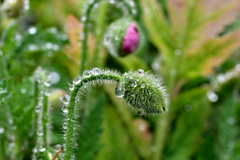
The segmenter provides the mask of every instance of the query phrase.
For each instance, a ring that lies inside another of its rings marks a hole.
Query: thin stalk
[[[39,68],[36,72],[35,75],[35,91],[34,95],[35,101],[34,99],[35,109],[35,121],[36,127],[34,132],[35,138],[36,136],[35,143],[34,154],[33,159],[36,159],[43,158],[47,160],[49,160],[48,152],[47,129],[49,119],[48,116],[48,96],[46,95],[46,91],[49,85],[46,73],[45,71]]]
[[[85,64],[87,57],[87,52],[88,48],[87,44],[88,36],[88,25],[87,27],[89,20],[91,11],[95,3],[96,3],[100,0],[94,0],[93,2],[89,4],[85,13],[85,15],[83,19],[81,20],[85,21],[83,23],[83,37],[81,49],[82,59],[81,61],[80,74],[81,75],[85,69]]]
[[[49,120],[48,119],[48,96],[45,94],[43,96],[43,111],[42,116],[43,134],[44,148],[47,148],[47,143],[48,145],[47,138],[47,125]],[[43,89],[43,93],[47,93],[46,92],[46,88],[48,88],[44,85]]]
[[[101,48],[101,44],[103,32],[103,30],[105,23],[105,17],[107,10],[108,4],[106,3],[104,3],[101,7],[99,11],[99,15],[98,19],[99,19],[97,22],[97,26],[98,26],[96,34],[96,46],[94,52],[93,61],[93,65],[98,66],[99,57],[99,53]]]
[[[119,82],[121,78],[122,77],[118,75],[113,73],[103,73],[101,74],[96,75],[92,75],[89,77],[83,77],[79,83],[75,85],[73,90],[71,91],[70,95],[70,99],[68,103],[67,121],[66,140],[66,146],[65,151],[64,160],[68,160],[71,159],[73,151],[75,141],[74,137],[74,128],[75,124],[74,117],[76,109],[74,108],[76,99],[77,98],[77,94],[80,88],[85,84],[92,81],[99,80],[112,80],[118,82]]]

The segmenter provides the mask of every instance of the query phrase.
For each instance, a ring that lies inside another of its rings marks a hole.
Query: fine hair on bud
[[[155,77],[154,75],[146,73],[141,69],[139,69],[135,72],[131,71],[123,74],[120,82],[118,86],[116,87],[115,92],[116,96],[121,98],[122,97],[134,112],[138,114],[143,116],[147,116],[164,113],[164,112],[168,110],[168,96],[166,92],[166,88],[161,84],[160,80]]]

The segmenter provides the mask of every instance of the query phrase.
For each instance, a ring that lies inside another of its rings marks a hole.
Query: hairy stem
[[[118,82],[119,82],[121,78],[122,77],[118,75],[113,73],[104,73],[96,75],[92,75],[89,77],[83,77],[79,83],[75,85],[73,90],[71,91],[70,95],[70,99],[68,105],[67,122],[66,141],[66,147],[65,151],[64,160],[68,160],[71,159],[73,151],[73,147],[75,142],[74,137],[74,127],[75,123],[74,119],[75,111],[76,109],[74,108],[77,95],[78,92],[81,87],[85,84],[92,81],[99,80],[112,80]]]
[[[48,142],[47,141],[47,130],[49,118],[48,117],[48,97],[46,94],[47,89],[49,85],[47,77],[46,72],[39,68],[36,72],[35,75],[35,91],[34,95],[35,101],[34,99],[35,109],[35,123],[37,127],[35,129],[34,134],[36,138],[36,145],[34,151],[34,157],[33,159],[43,158],[47,160],[49,159],[48,155],[47,146]]]

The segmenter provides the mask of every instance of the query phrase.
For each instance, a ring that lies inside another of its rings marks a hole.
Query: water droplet
[[[130,80],[130,86],[132,87],[136,87],[137,86],[137,82],[134,80]]]
[[[177,56],[181,55],[181,50],[180,49],[176,49],[175,51],[175,55],[177,55]]]
[[[57,72],[50,72],[49,75],[51,78],[51,83],[53,84],[57,84],[60,80],[61,79],[59,73]]]
[[[41,107],[42,106],[38,105],[36,106],[35,107],[35,112],[38,113],[40,112]]]
[[[74,85],[73,84],[69,84],[69,88],[71,91],[74,90]]]
[[[32,153],[37,153],[37,148],[35,146],[32,151],[34,152]]]
[[[41,147],[39,148],[39,152],[44,152],[46,149],[47,148]]]
[[[217,77],[218,82],[223,83],[226,81],[225,75],[223,74],[219,74]]]
[[[43,132],[42,128],[39,128],[37,131],[37,135],[39,136],[43,136]]]
[[[26,93],[26,89],[21,89],[21,93],[24,94]]]
[[[32,51],[39,49],[38,48],[36,45],[32,44],[31,43],[28,47],[29,50]]]
[[[115,92],[116,96],[120,98],[122,98],[124,96],[125,92],[125,86],[123,82],[120,82],[118,86],[116,87]]]
[[[138,74],[142,76],[144,74],[144,70],[140,69],[136,70],[138,71]]]
[[[81,77],[80,76],[76,77],[73,81],[73,84],[79,84],[81,81]]]
[[[227,117],[227,123],[230,125],[234,124],[234,118],[233,117],[229,117],[228,119]]]
[[[47,88],[45,92],[45,95],[48,96],[50,95],[50,92],[48,88]]]
[[[82,23],[83,22],[87,20],[87,18],[88,17],[84,16],[82,17],[81,18]]]
[[[54,146],[54,149],[56,152],[60,150],[62,147],[60,144],[58,144]]]
[[[30,33],[28,34],[35,34],[37,31],[36,27],[31,27],[28,32]]]
[[[157,147],[156,146],[152,146],[151,149],[152,152],[157,152]]]
[[[65,114],[66,113],[68,112],[68,106],[67,105],[63,105],[62,110]]]
[[[190,112],[192,110],[192,106],[188,104],[189,105],[184,106],[185,111]]]
[[[141,86],[141,88],[145,88],[145,83],[142,83]]]
[[[29,10],[30,6],[29,4],[29,0],[24,0],[24,8],[25,10]]]
[[[51,83],[51,81],[52,80],[48,79],[44,82],[44,84],[46,87],[50,87]]]
[[[70,97],[69,95],[65,95],[63,98],[63,103],[67,105],[69,103]]]
[[[240,64],[237,64],[235,67],[235,68],[239,73],[240,71]]]
[[[98,68],[93,68],[92,71],[93,75],[97,75],[102,73],[102,71]]]
[[[3,129],[5,128],[0,127],[0,134],[3,134],[5,130]]]
[[[217,102],[218,100],[218,95],[214,92],[210,90],[210,91],[207,92],[207,96],[210,101],[213,102]]]
[[[87,78],[91,76],[91,72],[89,71],[84,71],[83,74],[83,76]]]
[[[139,108],[138,110],[138,114],[142,116],[143,116],[145,112],[143,108]]]
[[[67,129],[67,122],[64,122],[63,125],[63,129]]]

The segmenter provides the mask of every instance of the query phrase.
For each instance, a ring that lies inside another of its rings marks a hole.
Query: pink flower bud
[[[112,23],[105,34],[104,39],[104,44],[107,48],[110,54],[111,54],[116,57],[123,57],[132,53],[136,51],[138,47],[139,42],[140,32],[138,29],[137,23],[130,17],[124,17]]]
[[[122,50],[123,54],[127,54],[132,53],[136,50],[139,42],[139,36],[138,31],[136,26],[132,21],[128,27],[125,34],[122,46]]]

